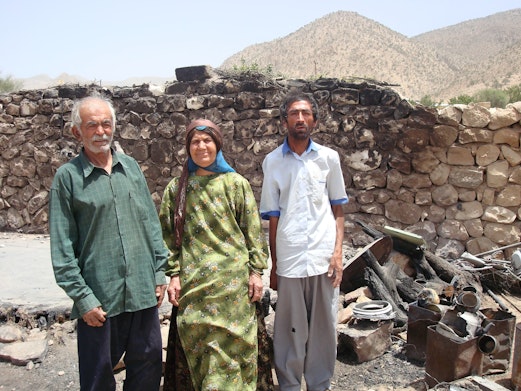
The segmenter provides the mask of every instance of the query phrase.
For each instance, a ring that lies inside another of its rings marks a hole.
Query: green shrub
[[[521,85],[517,85],[517,86],[508,87],[506,91],[509,96],[509,103],[512,103],[521,101]]]
[[[509,102],[510,98],[508,93],[504,91],[496,89],[485,89],[477,92],[473,97],[475,102],[490,102],[491,107],[501,108],[505,108]]]
[[[6,77],[0,77],[0,93],[6,93],[15,91],[21,89],[22,85],[23,84],[19,81],[15,81],[10,75]]]
[[[449,104],[453,105],[458,104],[468,104],[472,102],[473,100],[473,98],[471,96],[467,95],[459,95],[458,97],[452,98],[449,100]]]
[[[428,107],[432,107],[439,106],[440,103],[439,102],[435,102],[430,95],[425,95],[425,96],[421,98],[419,103],[424,106]]]
[[[265,67],[262,67],[256,62],[247,63],[243,57],[240,64],[233,65],[232,72],[236,74],[247,75],[262,75],[269,78],[274,78],[278,76],[275,72],[272,65],[270,64]]]

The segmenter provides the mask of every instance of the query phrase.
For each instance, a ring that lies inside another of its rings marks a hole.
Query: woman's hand
[[[177,276],[173,276],[170,278],[170,282],[168,287],[167,290],[168,298],[170,303],[177,307],[179,304],[178,299],[179,301],[180,295],[181,290],[180,279],[178,275]]]
[[[254,272],[250,272],[249,279],[249,286],[248,293],[251,302],[259,301],[262,297],[263,293],[263,284],[262,279],[260,275]]]

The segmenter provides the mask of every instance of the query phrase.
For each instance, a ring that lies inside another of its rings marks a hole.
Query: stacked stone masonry
[[[159,205],[163,189],[173,176],[179,175],[182,163],[186,157],[184,142],[186,125],[193,119],[203,117],[218,123],[224,134],[224,154],[232,166],[249,180],[258,200],[263,178],[261,166],[264,156],[283,141],[284,131],[278,118],[281,99],[292,88],[312,93],[321,106],[320,124],[312,136],[315,141],[331,147],[340,153],[350,203],[346,207],[346,238],[355,246],[366,244],[369,238],[354,221],[360,220],[376,228],[389,226],[417,233],[425,238],[431,251],[448,258],[456,258],[464,251],[479,253],[521,241],[521,101],[503,109],[491,108],[484,104],[456,105],[437,109],[411,105],[389,87],[365,83],[350,83],[331,78],[313,81],[295,80],[269,80],[259,76],[246,77],[217,75],[211,68],[202,66],[176,69],[177,81],[167,84],[162,92],[153,91],[148,85],[102,89],[96,86],[59,86],[43,90],[21,91],[0,96],[0,231],[17,231],[29,233],[48,233],[48,195],[54,173],[59,166],[77,154],[79,146],[70,131],[70,110],[74,101],[97,89],[111,98],[118,112],[115,146],[137,159],[143,170],[155,202]]]

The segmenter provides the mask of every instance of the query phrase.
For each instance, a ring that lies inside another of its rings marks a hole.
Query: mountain
[[[471,20],[441,29],[419,35],[411,39],[417,42],[431,47],[439,53],[441,59],[455,71],[454,82],[442,85],[438,93],[442,97],[448,98],[463,94],[471,95],[481,89],[490,88],[503,89],[521,84],[521,71],[518,65],[521,61],[521,8]]]
[[[481,18],[471,20],[448,27],[421,34],[412,38],[413,41],[433,47],[440,55],[443,61],[456,69],[462,69],[469,65],[480,65],[485,58],[491,58],[498,55],[505,49],[520,42],[521,26],[521,9],[516,9]]]
[[[89,82],[87,80],[79,76],[74,75],[70,75],[64,72],[54,79],[44,74],[37,75],[29,78],[22,79],[18,79],[22,84],[23,89],[29,90],[34,89],[43,89],[52,86],[66,84],[78,84],[76,83],[84,84]]]
[[[26,90],[40,89],[67,84],[82,84],[82,85],[100,82],[97,80],[89,80],[77,75],[70,75],[66,73],[62,73],[57,78],[51,78],[47,75],[37,75],[30,78],[20,79],[16,79],[22,83],[22,88]],[[169,81],[175,80],[175,76],[168,78],[149,76],[143,77],[136,77],[118,81],[103,81],[102,85],[107,87],[110,86],[129,86],[145,84],[162,85]]]
[[[470,64],[463,67],[457,74],[453,82],[440,91],[440,95],[448,98],[458,96],[462,94],[471,95],[481,90],[490,88],[499,89],[504,89],[513,86],[521,85],[521,68],[516,65],[521,63],[521,40],[496,55],[485,59],[475,64]]]
[[[270,66],[275,71],[289,78],[335,77],[344,79],[365,78],[396,85],[395,89],[404,97],[418,100],[427,95],[437,100],[447,99],[463,94],[471,94],[482,88],[504,88],[519,84],[521,76],[518,65],[521,61],[521,8],[464,22],[409,38],[354,12],[340,11],[329,14],[308,24],[287,36],[269,42],[252,45],[226,59],[220,68],[228,69],[245,64],[257,64],[261,69]]]

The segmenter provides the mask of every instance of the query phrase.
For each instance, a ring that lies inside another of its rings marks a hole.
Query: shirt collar
[[[93,172],[96,167],[97,169],[97,167],[93,165],[87,157],[84,151],[84,148],[82,148],[79,157],[82,167],[84,176],[87,177]],[[112,167],[114,167],[118,164],[121,164],[125,169],[125,166],[124,162],[119,160],[118,155],[113,148],[111,148],[112,158]]]
[[[287,154],[288,153],[293,152],[290,147],[288,143],[288,139],[289,138],[285,137],[284,142],[282,146],[282,151],[283,155]],[[314,140],[310,139],[308,146],[306,149],[305,153],[308,153],[313,150],[313,151],[317,151],[319,149],[317,144],[312,141]]]

